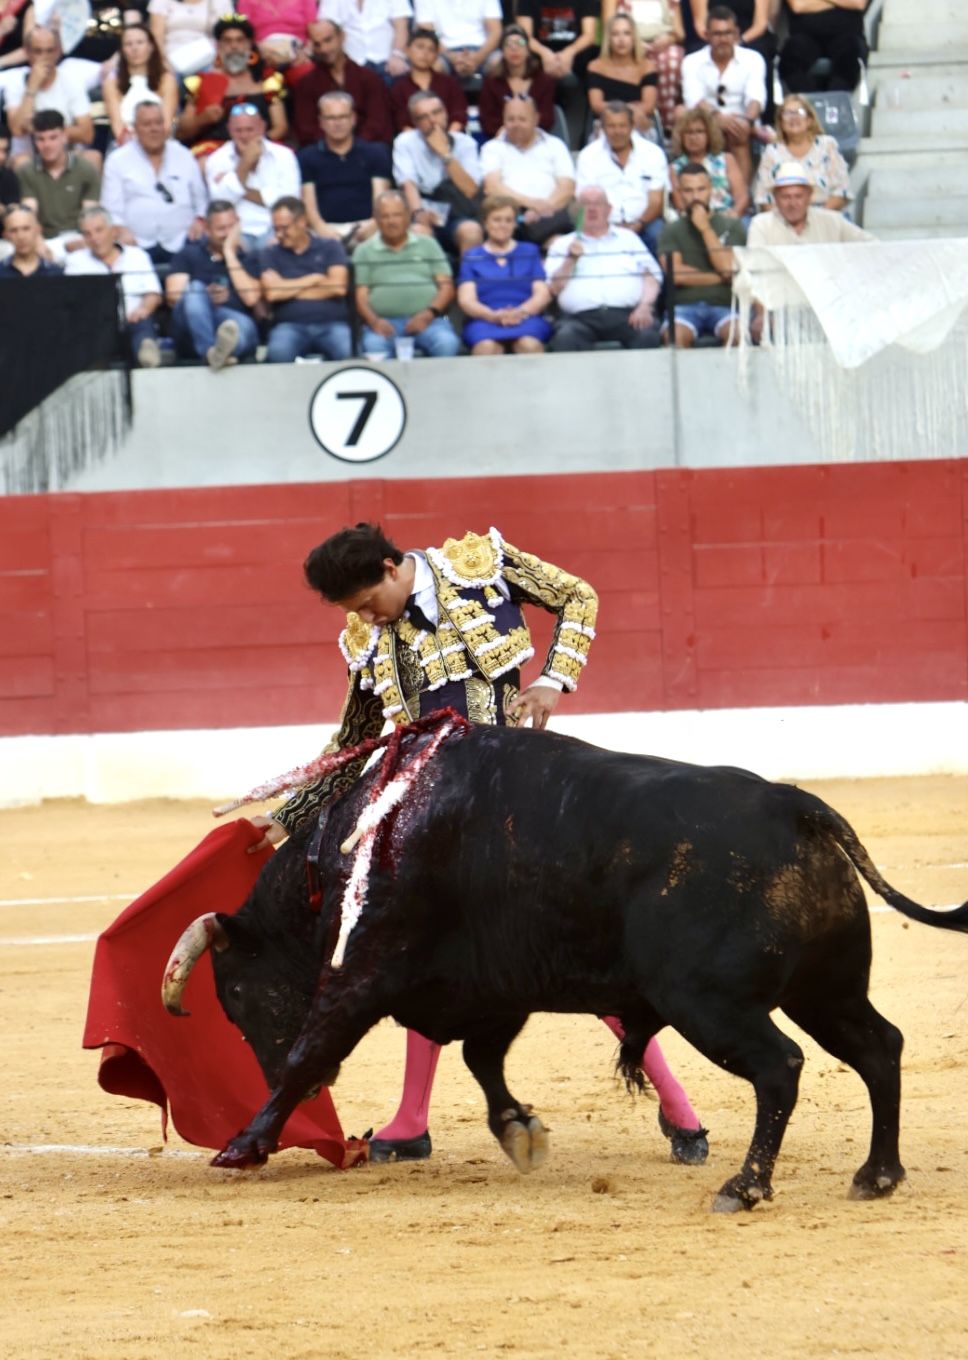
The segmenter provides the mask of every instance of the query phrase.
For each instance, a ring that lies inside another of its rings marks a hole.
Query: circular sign
[[[362,463],[373,461],[389,453],[400,440],[406,426],[406,406],[402,393],[393,381],[371,366],[354,366],[340,369],[322,382],[313,394],[309,409],[310,427],[318,443],[331,456],[347,462]]]

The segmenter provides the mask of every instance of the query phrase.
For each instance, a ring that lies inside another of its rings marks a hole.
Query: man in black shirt
[[[298,157],[303,184],[302,195],[310,228],[319,236],[341,240],[346,246],[375,234],[373,206],[376,197],[390,187],[390,159],[388,147],[365,141],[355,135],[356,114],[352,97],[346,91],[334,91],[321,96],[319,103],[320,126],[323,135],[318,144],[299,150]]]
[[[266,354],[267,362],[291,362],[314,351],[333,361],[350,358],[352,345],[346,302],[349,273],[345,251],[339,241],[314,237],[309,230],[305,210],[299,199],[284,197],[273,206],[272,223],[279,244],[265,248],[260,259],[263,297],[273,306],[273,322]]]
[[[61,275],[61,269],[41,256],[40,249],[43,238],[39,222],[33,209],[14,204],[9,208],[4,219],[3,232],[5,239],[13,248],[13,254],[0,263],[0,279],[52,275]]]
[[[181,352],[204,360],[216,371],[256,351],[259,335],[252,309],[262,296],[257,267],[254,276],[247,271],[245,254],[239,250],[240,224],[236,210],[229,201],[216,199],[210,203],[206,216],[207,236],[199,240],[187,242],[173,258],[165,284],[167,303],[173,310],[173,333]]]

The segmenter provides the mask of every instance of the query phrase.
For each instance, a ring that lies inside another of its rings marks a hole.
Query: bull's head
[[[165,969],[161,998],[170,1015],[185,1016],[181,1000],[190,975],[202,955],[211,951],[217,996],[227,1016],[240,1030],[256,1056],[270,1089],[278,1084],[286,1058],[305,1021],[318,977],[320,958],[313,939],[319,918],[303,918],[303,930],[265,932],[243,910],[238,916],[212,912],[193,920],[177,942]]]

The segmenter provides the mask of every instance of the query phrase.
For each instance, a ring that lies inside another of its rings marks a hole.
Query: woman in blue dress
[[[538,246],[526,241],[514,241],[518,208],[510,198],[494,196],[485,200],[482,210],[485,243],[464,252],[458,280],[458,303],[468,319],[463,332],[464,341],[472,355],[495,355],[503,353],[541,353],[553,328],[543,315],[550,304],[551,298]]]

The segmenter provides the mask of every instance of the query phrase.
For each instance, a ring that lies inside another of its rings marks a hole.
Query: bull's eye
[[[229,987],[228,992],[231,999],[236,1000],[241,999],[242,993],[242,989],[240,984],[236,983]]]

